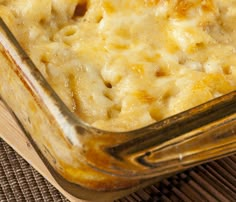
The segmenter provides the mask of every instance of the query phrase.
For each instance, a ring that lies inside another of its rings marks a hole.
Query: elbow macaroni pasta
[[[0,0],[0,13],[25,50],[30,56],[43,75],[69,108],[86,122],[98,128],[115,131],[125,131],[139,128],[200,104],[236,89],[236,34],[235,30],[236,14],[236,0],[172,0],[66,0]]]

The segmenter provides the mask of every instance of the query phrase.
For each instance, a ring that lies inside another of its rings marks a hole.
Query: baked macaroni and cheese
[[[230,0],[128,0],[20,0],[0,0],[0,14],[43,75],[69,108],[84,121],[98,128],[115,131],[123,131],[137,129],[200,104],[236,89],[236,0]]]

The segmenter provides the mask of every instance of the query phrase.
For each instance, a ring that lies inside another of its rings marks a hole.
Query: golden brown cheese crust
[[[33,0],[0,0],[0,13],[24,48],[28,53],[42,73],[68,107],[86,122],[98,128],[115,131],[121,131],[139,128],[200,104],[236,89],[236,35],[235,31],[236,13],[236,0],[210,0],[118,0]]]

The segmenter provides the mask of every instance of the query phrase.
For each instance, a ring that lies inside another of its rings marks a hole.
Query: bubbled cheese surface
[[[223,94],[236,90],[236,0],[128,0],[26,0],[0,0],[0,13],[21,44],[50,84],[70,109],[86,122],[98,128],[114,131],[124,131],[137,129],[205,102]]]

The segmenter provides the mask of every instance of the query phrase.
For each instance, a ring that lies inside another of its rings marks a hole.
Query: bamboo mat
[[[220,160],[199,166],[162,181],[130,195],[122,199],[117,200],[116,202],[132,202],[137,201],[141,202],[170,201],[236,201],[236,155],[234,155]],[[9,146],[0,138],[0,202],[11,201],[23,201],[21,202],[30,201],[48,201],[65,202],[68,200],[48,182]]]

